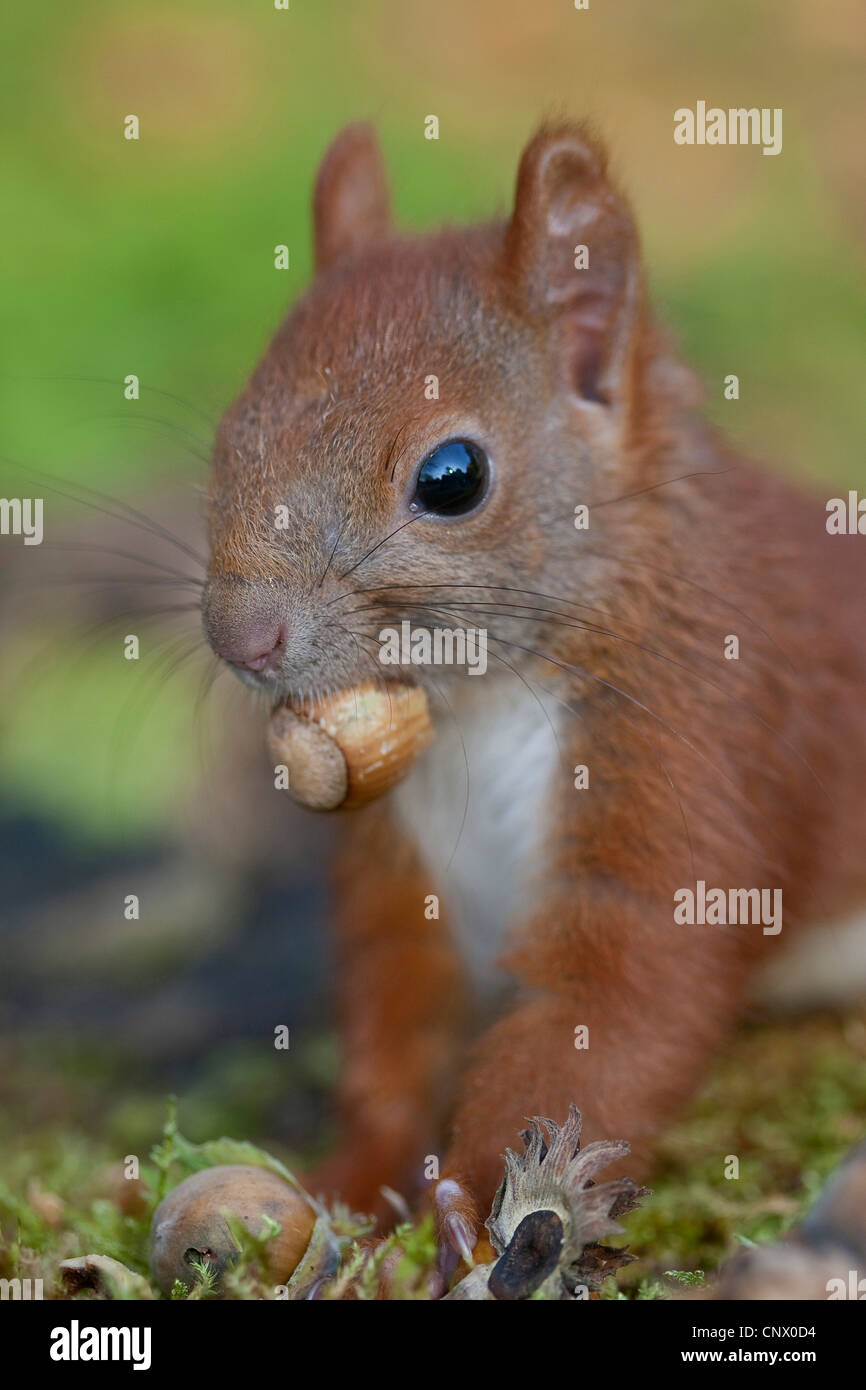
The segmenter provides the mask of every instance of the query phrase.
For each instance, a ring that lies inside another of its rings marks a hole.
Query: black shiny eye
[[[457,439],[438,446],[422,464],[417,477],[415,494],[410,506],[414,511],[428,511],[449,516],[464,514],[478,506],[486,494],[489,478],[489,465],[486,455],[480,446],[469,440]]]

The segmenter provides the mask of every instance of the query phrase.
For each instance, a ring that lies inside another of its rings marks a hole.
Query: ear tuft
[[[317,271],[325,270],[338,261],[387,236],[390,226],[390,203],[386,175],[379,142],[371,125],[359,123],[345,127],[334,140],[322,160],[316,182],[313,205],[315,261]]]
[[[522,310],[541,320],[564,319],[570,354],[569,369],[574,387],[583,398],[607,403],[616,390],[616,375],[622,368],[628,335],[635,317],[638,279],[638,241],[629,208],[608,179],[604,149],[584,126],[565,123],[542,127],[524,151],[519,169],[513,215],[507,231],[505,253],[509,277]]]

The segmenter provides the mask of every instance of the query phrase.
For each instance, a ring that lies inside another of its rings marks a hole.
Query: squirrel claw
[[[477,1231],[470,1224],[465,1217],[457,1213],[452,1213],[445,1218],[443,1224],[443,1232],[448,1242],[467,1264],[472,1265],[474,1248],[477,1242]]]
[[[444,1295],[457,1268],[458,1262],[461,1258],[471,1267],[473,1263],[473,1253],[478,1237],[478,1223],[474,1203],[465,1188],[454,1179],[444,1179],[436,1185],[434,1200],[437,1222],[438,1246],[438,1256],[435,1269],[431,1278],[431,1297],[438,1298]]]

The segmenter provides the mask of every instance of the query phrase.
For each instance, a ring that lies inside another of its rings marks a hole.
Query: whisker
[[[6,458],[6,462],[12,462],[54,493],[80,505],[87,506],[99,513],[159,537],[176,547],[206,570],[207,562],[201,555],[160,524],[130,504],[83,484],[72,483],[45,472]],[[104,503],[110,503],[109,507],[87,500],[94,497],[99,498]],[[57,484],[64,483],[66,488],[76,488],[79,495]]]
[[[103,424],[107,422],[122,423],[125,427],[142,430],[147,427],[156,427],[157,431],[207,465],[211,458],[208,441],[202,440],[191,431],[180,425],[162,418],[143,414],[137,411],[100,413],[95,415],[79,417],[76,423],[80,425]]]
[[[561,758],[564,756],[552,721],[548,712],[530,683],[516,667],[498,654],[492,652],[491,655],[508,669],[522,682],[538,704],[547,722]],[[465,622],[464,616],[459,613],[443,608],[436,608],[426,605],[423,610],[432,613],[439,612],[452,619],[456,618],[458,622]]]
[[[426,516],[428,512],[424,511],[404,522],[387,535],[369,550],[352,566],[338,577],[343,580],[356,570],[368,559],[404,529]]]
[[[94,385],[105,385],[117,390],[119,384],[116,378],[104,378],[80,375],[53,375],[31,376],[29,374],[25,377],[6,376],[6,380],[31,383],[37,382],[48,383],[72,383]],[[209,415],[198,406],[174,393],[147,383],[146,388],[147,395],[156,395],[171,401],[196,414],[212,429],[216,426],[216,417]]]
[[[86,592],[95,593],[109,592],[127,586],[135,588],[157,587],[201,589],[201,582],[191,578],[178,579],[159,575],[134,578],[128,575],[119,574],[103,575],[95,574],[72,577],[61,575],[49,575],[30,581],[24,586],[28,589],[59,585],[67,588],[74,585],[84,590],[84,586],[88,586]],[[199,603],[192,606],[199,609]]]
[[[339,530],[326,566],[318,583],[317,588],[321,588],[330,570],[337,551],[338,546],[348,524],[348,517]]]
[[[591,554],[610,561],[615,564],[623,564],[639,568],[648,569],[665,577],[687,585],[724,606],[744,620],[771,644],[782,657],[792,671],[796,669],[785,651],[771,634],[746,612],[734,603],[688,577],[634,557],[620,557],[598,549],[590,543],[583,543],[581,548]]]
[[[618,502],[632,499],[650,493],[674,483],[702,476],[719,476],[736,470],[733,466],[732,467],[716,470],[698,470],[653,484],[623,495],[600,502],[588,504],[590,512],[611,505]]]
[[[117,776],[123,770],[122,765],[128,766],[140,738],[146,716],[146,706],[153,696],[202,648],[198,638],[191,640],[188,633],[164,643],[154,655],[154,667],[144,670],[142,683],[131,691],[118,713],[109,743],[108,756],[109,767],[117,770]],[[117,789],[116,782],[111,793],[116,797]]]
[[[681,797],[669,772],[656,751],[651,748],[651,756],[670,787],[678,806],[685,833],[693,877],[697,879],[692,839]],[[568,712],[580,719],[582,723],[586,723],[586,715],[572,704],[539,682],[539,688],[548,696]],[[620,716],[625,718],[629,725],[647,745],[651,747],[649,738],[646,732],[640,728],[635,719],[631,717],[624,711],[620,711]],[[610,696],[603,696],[607,701]],[[501,641],[495,637],[491,640]]]
[[[206,726],[204,715],[205,704],[220,674],[226,670],[225,664],[214,653],[210,653],[202,674],[194,702],[192,714],[193,724],[197,732],[197,755],[200,767],[206,767],[210,761],[204,745]]]
[[[488,636],[494,640],[532,655],[565,671],[595,682],[611,692],[619,695],[654,720],[672,736],[680,741],[737,791],[739,796],[742,791],[731,777],[713,764],[711,760],[683,734],[667,722],[662,716],[631,694],[615,684],[578,665],[562,661],[538,650],[506,639],[500,638],[488,631]]]
[[[184,435],[204,449],[208,449],[210,441],[204,438],[188,427],[160,416],[152,415],[143,412],[137,408],[131,410],[106,412],[95,418],[138,425],[145,424],[157,425],[169,431],[173,434],[178,433]],[[210,455],[205,455],[208,460]]]
[[[17,683],[26,685],[33,679],[44,679],[43,667],[47,667],[49,671],[61,661],[65,662],[65,677],[75,676],[90,656],[112,629],[131,623],[148,624],[158,617],[169,616],[198,610],[199,604],[191,605],[168,605],[148,610],[114,612],[76,632],[76,640],[81,642],[74,657],[70,658],[67,647],[58,647],[52,640],[41,646],[37,652],[31,655],[15,678]]]
[[[445,589],[476,590],[520,594],[559,603],[568,608],[577,608],[592,612],[600,613],[607,618],[615,616],[607,610],[562,598],[556,595],[511,586],[474,584],[454,582],[403,583],[354,588],[329,601],[328,606],[344,601],[355,595],[398,592],[405,590],[426,589]]]
[[[616,632],[585,621],[573,620],[551,610],[542,610],[529,605],[501,605],[497,608],[486,607],[481,603],[471,601],[460,601],[460,607],[475,609],[480,612],[530,621],[554,620],[555,625],[567,627],[606,637],[628,645],[672,666],[708,686],[751,716],[792,754],[810,774],[824,795],[830,800],[828,792],[807,759],[780,731],[776,729],[746,701],[707,676],[693,669],[684,663],[645,644]],[[425,608],[429,610],[429,606],[402,602],[404,608]],[[507,608],[525,609],[529,612],[508,612]],[[532,618],[531,613],[542,613],[545,618]]]
[[[375,683],[380,686],[383,692],[387,696],[389,708],[389,721],[393,724],[393,706],[391,693],[388,683],[371,655],[363,651],[358,645],[358,637],[364,635],[356,633],[349,629],[342,629],[355,639],[357,652],[373,670]]]
[[[40,547],[47,552],[68,551],[111,556],[146,565],[172,576],[193,582],[204,588],[204,581],[194,576],[188,575],[150,557],[118,548],[99,545],[91,545],[85,542],[49,542]]]
[[[553,594],[505,585],[468,584],[456,582],[436,582],[427,584],[405,583],[357,588],[330,601],[330,605],[344,600],[353,594],[398,591],[406,589],[452,588],[520,594],[558,603],[568,608],[576,608],[599,613],[608,618],[618,618],[616,614],[598,607],[585,604]],[[654,570],[663,576],[688,585],[733,611],[763,636],[780,654],[792,670],[796,669],[784,651],[772,636],[745,611],[708,588],[682,575],[631,557],[621,558],[584,543],[582,548],[590,553],[611,561]]]
[[[530,648],[519,648],[550,663],[575,672],[600,684],[612,692],[621,696],[647,714],[670,734],[682,742],[705,763],[713,772],[731,785],[736,793],[739,804],[747,810],[753,809],[746,795],[733,779],[713,764],[709,757],[696,747],[681,733],[670,725],[659,715],[628,692],[583,668],[569,666],[545,654]],[[741,826],[735,822],[729,822],[741,838],[745,847],[751,849],[751,845],[747,837],[743,835]],[[768,831],[781,843],[787,843],[783,835],[774,826],[767,826]],[[784,876],[785,868],[781,865],[775,865],[779,873]],[[499,642],[505,641],[488,632],[488,637]],[[505,645],[520,646],[507,641]]]
[[[399,461],[399,447],[410,423],[407,419],[399,429],[389,449],[385,462],[385,472],[388,473],[389,481],[393,481],[397,465]]]

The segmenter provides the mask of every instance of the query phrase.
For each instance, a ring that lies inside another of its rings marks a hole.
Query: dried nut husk
[[[319,1211],[311,1200],[274,1172],[250,1165],[219,1165],[191,1175],[169,1193],[155,1211],[151,1228],[150,1265],[155,1281],[163,1292],[170,1293],[177,1279],[189,1287],[197,1282],[193,1262],[204,1264],[213,1273],[216,1283],[237,1258],[239,1251],[228,1224],[227,1214],[236,1217],[253,1237],[261,1237],[268,1217],[282,1228],[265,1246],[268,1275],[276,1285],[286,1284],[307,1253]]]
[[[288,767],[290,794],[305,807],[318,810],[353,809],[384,794],[407,774],[414,762],[431,741],[432,733],[426,694],[420,687],[393,683],[384,688],[371,683],[337,693],[303,707],[278,706],[272,713],[268,735],[269,749],[276,763]]]
[[[522,1301],[534,1296],[570,1301],[578,1288],[597,1292],[606,1277],[634,1259],[626,1250],[601,1244],[606,1234],[623,1232],[617,1218],[634,1209],[649,1192],[626,1177],[599,1182],[597,1176],[608,1165],[623,1158],[630,1151],[627,1141],[596,1141],[581,1148],[582,1116],[573,1103],[563,1126],[543,1117],[534,1117],[521,1135],[525,1152],[505,1151],[505,1175],[496,1193],[486,1225],[496,1261],[486,1264],[479,1263],[445,1296],[447,1300]]]

